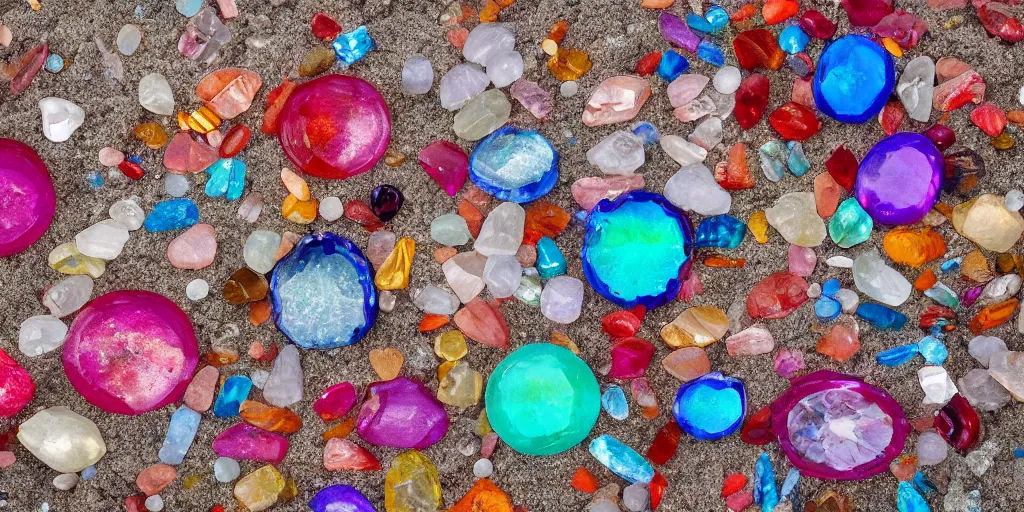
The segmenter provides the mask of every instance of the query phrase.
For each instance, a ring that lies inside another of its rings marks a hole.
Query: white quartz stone
[[[143,209],[133,199],[124,199],[115,203],[109,208],[108,213],[111,218],[119,223],[130,231],[135,231],[142,227],[146,215]]]
[[[478,65],[463,63],[455,66],[442,76],[439,87],[439,95],[442,108],[451,111],[458,110],[472,99],[485,90],[490,83],[490,79],[484,71]]]
[[[488,214],[483,223],[479,234],[474,244],[475,251],[485,256],[491,256],[496,254],[515,255],[522,243],[526,215],[525,211],[519,204],[511,202],[503,202]]]
[[[402,71],[402,91],[407,94],[416,95],[420,95],[425,94],[430,91],[434,78],[434,72],[431,63],[426,57],[417,54],[409,57],[404,64]]]
[[[91,297],[94,287],[94,280],[89,275],[75,275],[67,278],[50,287],[43,296],[43,305],[48,308],[53,316],[60,318],[71,314],[78,310],[88,302]]]
[[[515,256],[499,254],[489,257],[484,268],[483,278],[489,292],[496,298],[504,298],[512,296],[519,287],[522,276],[522,268]]]
[[[470,32],[463,46],[463,55],[467,61],[482,65],[485,65],[492,54],[500,51],[513,49],[515,45],[515,34],[507,25],[499,23],[481,23],[475,27]]]
[[[41,114],[43,136],[53,142],[60,142],[67,141],[78,128],[85,122],[85,111],[77,105],[65,99],[54,97],[47,97],[39,100],[38,104]]]
[[[269,404],[279,407],[287,407],[302,400],[304,383],[300,355],[296,346],[288,343],[280,352],[274,363],[273,368],[263,389],[263,397]]]
[[[20,425],[17,437],[23,447],[45,464],[56,471],[64,473],[77,473],[98,462],[106,452],[105,443],[97,426],[89,419],[76,413],[63,405],[42,410],[31,417]]]
[[[930,404],[945,405],[958,391],[955,385],[944,368],[940,366],[924,366],[918,370],[918,376],[920,385],[925,395],[923,402],[925,405]]]
[[[630,175],[644,164],[646,156],[642,139],[628,130],[618,130],[605,137],[586,153],[588,162],[596,166],[605,174]]]
[[[561,275],[553,278],[544,285],[541,295],[540,306],[542,314],[551,321],[562,324],[570,324],[580,316],[584,292],[584,285],[579,279],[565,275]]]
[[[106,219],[93,225],[78,233],[75,238],[76,247],[84,255],[106,260],[112,260],[118,257],[122,251],[129,238],[129,230],[119,222],[111,219]]]
[[[876,249],[870,249],[857,257],[854,262],[853,272],[854,282],[858,290],[873,299],[891,306],[901,306],[910,296],[914,286],[898,271],[886,265]]]
[[[684,167],[703,162],[706,158],[708,153],[704,148],[685,139],[676,135],[666,135],[660,138],[660,144],[663,151],[679,164]]]
[[[460,303],[459,298],[449,291],[433,285],[427,285],[417,293],[413,299],[413,302],[416,307],[425,313],[431,314],[450,315],[454,314],[457,310]]]
[[[742,81],[742,76],[740,70],[734,66],[724,66],[715,73],[713,80],[713,87],[719,92],[723,94],[731,94],[737,91]]]
[[[321,217],[328,222],[332,222],[341,218],[344,213],[344,207],[342,201],[336,196],[329,196],[321,199],[319,206],[319,213]]]
[[[19,350],[28,357],[35,357],[54,350],[62,345],[66,337],[68,330],[67,325],[57,317],[50,315],[31,316],[22,322],[19,332]]]
[[[485,284],[482,277],[487,258],[475,251],[471,251],[457,254],[442,264],[442,270],[449,285],[463,303],[467,303],[483,291]]]
[[[522,55],[518,52],[513,50],[500,50],[491,53],[488,58],[485,65],[487,75],[496,88],[502,88],[510,85],[517,80],[523,75],[524,63]]]
[[[728,213],[731,207],[731,196],[715,180],[710,170],[702,164],[696,164],[683,167],[670,178],[665,184],[664,195],[670,202],[681,209],[689,211],[706,216],[719,215]]]
[[[175,102],[173,97],[173,93],[166,77],[159,73],[151,73],[142,78],[139,83],[138,90],[139,103],[147,110],[156,114],[169,116],[173,114]]]

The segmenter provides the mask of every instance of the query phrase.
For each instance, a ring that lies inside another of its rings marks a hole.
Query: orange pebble
[[[302,419],[293,412],[285,408],[272,407],[252,400],[244,400],[239,407],[239,414],[245,422],[264,430],[288,434],[296,432],[302,427]]]
[[[704,259],[703,263],[705,266],[719,268],[737,268],[745,266],[745,258],[729,258],[719,255],[713,255]]]
[[[483,215],[475,205],[466,199],[463,199],[458,206],[458,214],[466,220],[470,234],[475,238],[478,236],[484,219]]]
[[[282,168],[280,176],[283,184],[290,194],[294,196],[300,201],[308,201],[311,197],[307,182],[299,175],[288,167]]]
[[[883,248],[887,255],[895,262],[918,267],[943,256],[947,252],[947,247],[941,234],[928,228],[915,228],[901,227],[889,231],[883,238]]]
[[[748,20],[757,14],[757,7],[752,4],[746,4],[730,15],[730,20],[733,22],[740,22]]]
[[[153,122],[139,124],[134,130],[134,134],[135,138],[143,142],[151,149],[158,149],[162,147],[167,143],[168,139],[167,133],[160,124]]]
[[[343,438],[348,436],[352,432],[355,427],[356,421],[356,417],[349,417],[327,431],[322,434],[322,439],[326,441],[333,438]]]
[[[555,238],[567,227],[571,217],[566,211],[554,203],[544,200],[539,200],[534,202],[526,209],[525,232],[524,242],[533,245],[542,237]]]
[[[206,362],[212,366],[220,367],[232,364],[239,360],[239,355],[236,350],[224,347],[215,347],[205,356]]]
[[[259,326],[269,319],[271,312],[270,304],[268,300],[261,300],[250,304],[249,320],[252,325]]]
[[[653,9],[662,9],[670,7],[675,3],[675,0],[642,0],[641,5],[642,8]]]
[[[918,292],[923,292],[929,289],[937,283],[937,279],[934,273],[931,269],[927,269],[914,281],[914,287]]]
[[[434,251],[434,258],[437,263],[442,264],[449,259],[457,254],[457,249],[450,247],[441,247]]]
[[[583,467],[579,467],[572,478],[571,483],[572,487],[582,492],[593,494],[600,486],[599,482],[593,474]]]
[[[314,200],[304,201],[299,200],[296,196],[289,194],[284,201],[282,205],[282,216],[287,220],[299,224],[309,224],[317,217],[318,202]]]
[[[429,314],[425,314],[421,320],[418,327],[419,332],[429,332],[441,328],[449,323],[449,317],[445,315]]]
[[[560,20],[552,25],[551,29],[549,31],[547,38],[552,40],[559,44],[563,41],[568,29],[568,24],[565,20]]]
[[[446,37],[450,44],[458,49],[462,49],[469,34],[469,31],[463,27],[462,27],[448,31]]]
[[[766,23],[770,25],[780,23],[791,17],[797,13],[799,9],[799,4],[793,0],[767,0],[762,9],[762,14]]]
[[[481,23],[495,22],[498,18],[501,8],[494,0],[485,0],[483,6],[479,12],[479,19]]]
[[[1020,125],[1024,123],[1024,111],[1020,110],[1014,110],[1007,112],[1007,120],[1012,123]]]
[[[1018,299],[1013,298],[1003,302],[983,308],[970,322],[969,327],[973,334],[978,335],[984,331],[1001,325],[1009,320],[1013,315],[1019,303]]]

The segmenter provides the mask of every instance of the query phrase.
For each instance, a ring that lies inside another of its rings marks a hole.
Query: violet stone
[[[391,185],[385,184],[377,187],[372,191],[370,205],[371,209],[381,222],[388,222],[393,219],[400,209],[404,201],[404,197],[399,189]]]
[[[866,155],[859,166],[854,193],[861,205],[876,223],[904,225],[920,222],[936,203],[941,186],[943,167],[943,157],[931,140],[921,134],[909,132],[901,132],[882,139]]]
[[[309,503],[309,507],[315,512],[376,512],[376,510],[363,494],[359,491],[351,486],[338,484],[330,486],[323,489],[316,494]]]
[[[25,250],[43,235],[51,223],[55,210],[55,194],[52,180],[46,166],[35,151],[30,147],[16,140],[0,138],[0,257],[7,257]]]
[[[389,109],[380,93],[373,85],[357,77],[331,74],[310,81],[297,86],[287,100],[279,117],[279,141],[285,153],[292,162],[308,174],[327,179],[344,179],[370,170],[385,152],[391,137],[391,125]]]
[[[367,389],[367,398],[361,407],[357,421],[357,430],[360,437],[372,445],[406,448],[424,449],[440,440],[448,430],[450,420],[442,404],[435,398],[433,393],[420,382],[403,376],[392,380],[373,383]]]
[[[289,447],[289,440],[282,436],[244,423],[240,423],[226,429],[217,436],[213,442],[212,448],[218,456],[239,460],[254,460],[269,463],[276,465],[280,464],[286,455]]]
[[[701,41],[700,37],[693,33],[683,20],[677,16],[664,10],[659,17],[659,30],[665,40],[674,46],[682,48],[695,53]]]
[[[792,379],[791,387],[771,404],[771,428],[778,436],[780,446],[792,465],[805,476],[833,480],[854,480],[867,478],[887,470],[890,464],[903,450],[910,427],[900,406],[885,390],[866,383],[856,377],[825,370]]]
[[[188,317],[175,303],[163,296],[149,291],[130,290],[110,292],[95,299],[84,307],[71,325],[63,349],[63,367],[72,385],[88,402],[108,412],[135,415],[157,409],[182,398],[198,362],[198,349],[195,334]]]

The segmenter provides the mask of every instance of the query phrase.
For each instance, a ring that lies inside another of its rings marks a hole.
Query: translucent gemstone
[[[686,217],[667,202],[664,197],[649,192],[635,191],[626,194],[613,201],[601,201],[588,218],[582,257],[586,279],[598,293],[622,307],[633,307],[641,303],[649,308],[664,304],[678,293],[680,285],[679,274],[692,255],[692,227]],[[641,279],[628,268],[647,268]]]
[[[770,332],[762,324],[756,324],[727,338],[725,341],[729,355],[733,357],[740,356],[751,356],[769,353],[774,349],[775,343],[774,339]]]
[[[1010,43],[1016,43],[1024,40],[1024,27],[1021,22],[1019,15],[1015,17],[1015,12],[1007,5],[993,4],[986,2],[980,5],[978,3],[974,3],[977,9],[978,16],[986,30],[991,36],[998,37]]]
[[[361,59],[371,50],[375,49],[375,43],[369,34],[365,24],[350,32],[339,34],[331,44],[338,57],[346,66],[350,66],[357,61]]]
[[[518,52],[513,50],[499,50],[491,53],[484,64],[487,75],[496,88],[503,88],[508,86],[519,79],[523,75],[524,63],[522,55]]]
[[[666,135],[660,139],[660,144],[663,150],[674,160],[679,164],[684,167],[703,162],[707,156],[707,152],[704,148],[677,135]]]
[[[408,238],[402,238],[397,241],[394,249],[387,258],[377,269],[374,282],[379,290],[395,290],[408,288],[412,263],[415,252],[415,241]]]
[[[1015,399],[1019,400],[1024,397],[1024,362],[1024,353],[1013,351],[994,353],[990,359],[989,370],[990,376],[1002,385]]]
[[[270,295],[275,321],[279,329],[293,342],[306,349],[324,349],[348,345],[359,341],[374,323],[378,312],[377,296],[367,262],[361,251],[350,241],[332,233],[322,233],[304,237],[289,254],[280,259],[274,270],[270,283]]]
[[[695,100],[706,87],[709,81],[708,77],[698,74],[683,74],[678,77],[668,85],[667,92],[670,103],[673,108],[681,107]]]
[[[489,60],[496,52],[511,50],[515,47],[515,35],[508,25],[497,23],[481,23],[475,27],[470,32],[462,48],[462,52],[467,61],[482,65],[486,65]]]
[[[842,0],[842,6],[849,18],[852,25],[868,27],[873,26],[879,22],[885,16],[893,12],[893,0]]]
[[[257,272],[263,274],[269,273],[273,268],[276,261],[275,256],[278,249],[281,243],[281,237],[278,233],[271,231],[258,230],[251,233],[247,239],[243,249],[243,257],[248,267]],[[196,230],[195,226],[188,231]]]
[[[813,83],[814,98],[818,109],[827,115],[843,122],[860,123],[878,114],[884,106],[894,88],[896,78],[894,61],[890,54],[877,44],[866,37],[858,35],[847,35],[838,39],[827,46],[821,56]],[[859,94],[849,94],[856,89]]]
[[[729,328],[728,318],[724,312],[717,308],[706,306],[698,306],[684,310],[671,322],[665,325],[660,331],[660,335],[667,345],[674,348],[692,346],[704,347],[720,339],[725,335]]]
[[[818,340],[816,347],[817,352],[838,361],[846,361],[853,357],[859,350],[860,346],[859,337],[859,329],[856,321],[851,317],[843,316],[831,327],[827,333]]]
[[[183,131],[174,135],[164,151],[163,164],[169,171],[177,173],[196,173],[206,169],[218,160],[218,153],[216,149],[205,143],[190,136],[188,132]]]
[[[716,90],[723,94],[731,94],[736,92],[741,84],[742,77],[739,69],[733,66],[724,66],[717,71],[713,79],[713,85]]]
[[[448,315],[454,314],[460,303],[458,297],[448,291],[433,285],[428,285],[414,295],[413,300],[414,305],[424,312],[429,314]]]
[[[803,141],[808,139],[820,130],[822,123],[817,118],[813,110],[799,103],[790,102],[781,106],[769,115],[769,122],[773,129],[788,141]]]
[[[304,380],[298,349],[293,345],[286,345],[280,352],[274,363],[273,368],[263,388],[263,394],[266,401],[273,405],[280,407],[286,407],[302,400]]]
[[[717,117],[709,117],[697,126],[688,138],[690,142],[694,143],[709,151],[719,144],[723,137],[723,133],[722,120]]]
[[[41,112],[43,135],[52,142],[66,142],[78,128],[85,122],[85,111],[77,105],[65,99],[54,97],[48,97],[39,100],[38,105]]]
[[[221,432],[214,440],[212,446],[213,450],[218,456],[227,457],[238,460],[252,460],[274,464],[280,464],[286,455],[289,447],[288,439],[277,434],[260,429],[244,423],[240,423],[232,426]]]
[[[272,465],[266,465],[241,478],[234,486],[233,493],[239,504],[251,512],[261,512],[268,509],[277,503],[279,495],[285,488],[286,483],[284,478],[278,470]]]
[[[38,459],[52,469],[64,473],[76,473],[97,463],[106,453],[106,446],[98,427],[90,420],[65,407],[61,406],[41,410],[20,424],[17,435],[18,442]]]
[[[911,283],[896,270],[886,265],[875,248],[861,254],[855,259],[853,270],[855,283],[859,291],[880,302],[893,306],[898,306],[904,303],[910,296],[912,289]]]
[[[969,341],[968,349],[971,356],[975,358],[980,364],[986,368],[990,366],[991,359],[997,354],[1008,351],[1007,346],[1003,340],[997,337],[989,336],[976,336]]]
[[[813,274],[817,260],[817,256],[813,249],[806,248],[794,245],[790,245],[787,254],[789,271],[797,276],[806,277]]]
[[[753,29],[740,32],[733,41],[733,46],[741,68],[750,71],[760,68],[779,70],[784,62],[785,54],[779,46],[776,36],[766,29]]]
[[[504,202],[497,207],[486,217],[474,244],[474,249],[479,253],[485,256],[499,255],[515,255],[522,242],[526,214],[524,208],[513,202]]]
[[[73,313],[82,307],[91,297],[94,285],[93,279],[88,276],[74,276],[65,279],[52,286],[43,295],[43,305],[47,307],[52,315],[59,318]]]
[[[353,487],[346,485],[336,484],[324,488],[317,492],[309,503],[309,507],[314,512],[332,512],[342,510],[350,512],[376,512],[376,510],[363,494]]]
[[[921,466],[929,466],[936,465],[942,462],[947,458],[948,446],[939,434],[933,430],[929,430],[924,432],[918,437],[917,448],[918,461]]]
[[[450,258],[442,264],[442,270],[449,285],[463,303],[467,303],[474,299],[484,288],[483,274],[487,258],[474,251],[457,254]]]
[[[59,318],[49,315],[37,315],[26,319],[20,324],[18,346],[20,351],[27,356],[32,357],[38,356],[56,349],[62,346],[69,328]],[[92,280],[87,276],[75,276],[68,279],[84,278],[89,280],[89,291],[91,294]],[[81,307],[89,298],[87,294],[77,307]]]
[[[666,10],[661,13],[659,20],[659,31],[665,40],[675,47],[679,47],[691,52],[696,52],[700,42],[700,37],[693,33],[687,25],[677,16]]]
[[[577,319],[581,313],[584,290],[582,281],[573,277],[562,275],[553,278],[546,283],[541,294],[540,308],[545,317],[554,322],[564,324],[571,323]]]
[[[915,267],[919,267],[944,255],[947,250],[945,242],[941,234],[928,228],[919,229],[911,228],[897,228],[889,231],[883,238],[883,247],[888,257],[895,262]]]
[[[1009,392],[984,369],[973,369],[956,382],[960,392],[973,406],[981,410],[993,412],[999,410],[1010,402],[1011,398]]]
[[[770,81],[761,74],[753,73],[740,82],[736,95],[737,108],[734,112],[737,121],[741,128],[745,130],[752,128],[760,121],[767,106],[770,90]]]
[[[453,130],[458,137],[470,141],[477,141],[494,132],[508,121],[511,110],[511,105],[503,92],[497,89],[490,89],[475,96],[461,108],[454,118]]]
[[[710,361],[705,350],[699,347],[682,347],[672,352],[662,360],[662,366],[669,374],[684,382],[690,381],[707,373],[710,371]]]
[[[670,50],[663,53],[656,71],[661,78],[667,82],[672,82],[688,70],[690,66],[688,60],[677,52]]]
[[[20,365],[0,348],[0,418],[8,418],[13,417],[22,411],[34,397],[35,391],[35,386],[28,371]]]
[[[150,73],[141,79],[138,86],[138,98],[141,105],[147,110],[156,114],[161,115],[169,116],[174,114],[174,107],[175,103],[172,90],[165,76],[159,73]]]
[[[405,377],[399,377],[392,380],[374,383],[367,387],[367,398],[361,406],[356,425],[359,436],[367,442],[374,445],[421,449],[431,446],[442,438],[449,429],[449,418],[442,404],[434,397],[433,393],[419,382]]]
[[[980,74],[969,68],[960,74],[941,83],[933,91],[933,108],[943,112],[947,112],[958,109],[968,104],[977,104],[984,100],[986,89],[986,83]]]
[[[72,324],[63,351],[64,369],[73,386],[87,401],[108,412],[134,415],[154,410],[178,399],[183,395],[198,361],[198,348],[194,332],[187,315],[172,302],[161,295],[144,291],[117,291],[100,296],[84,307]],[[156,364],[163,370],[157,373],[144,371]],[[96,357],[95,354],[118,354],[116,358]]]
[[[279,140],[285,153],[293,163],[307,173],[319,177],[331,179],[343,179],[368,171],[383,155],[390,141],[391,126],[389,110],[383,98],[373,85],[354,76],[327,75],[296,86],[279,117]]]
[[[597,126],[627,121],[633,119],[650,96],[651,90],[649,83],[640,77],[632,76],[614,76],[605,80],[595,89],[587,103],[582,116],[583,123],[587,126]]]
[[[86,256],[80,253],[75,246],[74,241],[57,246],[48,255],[48,265],[52,268],[64,274],[74,275],[87,274],[94,278],[100,277],[105,272],[105,261],[100,259]]]
[[[728,213],[732,203],[730,195],[717,182],[709,169],[702,164],[694,164],[682,168],[665,183],[665,198],[678,208],[705,216],[718,215]]]
[[[536,118],[541,120],[546,119],[552,109],[551,95],[536,83],[525,79],[520,79],[511,85],[509,92],[510,96],[515,99],[522,105]]]
[[[676,396],[673,408],[673,414],[683,431],[699,440],[715,440],[730,435],[740,428],[746,409],[746,401],[745,388],[742,381],[713,372],[681,385]]]
[[[574,49],[559,48],[553,56],[547,61],[547,66],[552,76],[559,80],[566,81],[573,81],[577,80],[590,70],[593,64],[590,60],[589,55],[582,50]]]
[[[190,19],[184,32],[179,39],[177,47],[183,55],[193,60],[199,60],[211,64],[217,57],[219,49],[231,40],[231,32],[221,21],[215,9],[211,6],[207,6],[199,11],[197,15]],[[184,0],[197,4],[202,5],[202,2],[191,0]]]
[[[436,217],[431,223],[430,228],[431,238],[440,244],[448,246],[457,246],[466,244],[469,241],[470,235],[465,219],[457,214],[447,214]]]
[[[180,406],[172,415],[168,427],[167,433],[159,452],[159,460],[165,464],[176,465],[181,464],[195,437],[202,416],[186,406]]]
[[[463,63],[455,66],[442,76],[439,86],[439,93],[442,108],[453,111],[460,109],[472,99],[484,91],[490,83],[490,79],[478,65]]]
[[[629,175],[644,164],[645,156],[643,140],[628,130],[619,130],[606,137],[587,152],[587,159],[589,163],[598,167],[605,174]]]
[[[585,210],[589,212],[603,199],[613,200],[624,193],[634,190],[642,189],[644,185],[643,175],[595,177],[582,178],[573,183],[571,189],[574,200]]]
[[[418,155],[418,162],[424,170],[448,195],[453,197],[462,187],[468,175],[469,169],[469,161],[464,151],[457,145],[451,142],[441,140],[433,143],[425,147]]]
[[[483,273],[483,278],[489,292],[496,298],[504,298],[512,296],[519,286],[522,275],[522,267],[513,255],[496,254],[488,258]]]
[[[778,272],[767,277],[754,286],[747,298],[747,312],[753,318],[783,318],[794,311],[807,300],[807,283],[803,278],[788,272]]]
[[[855,198],[848,198],[839,205],[837,210],[830,220],[828,227],[830,237],[839,247],[846,248],[865,242],[869,239],[873,225],[873,221],[860,205]]]
[[[655,472],[652,466],[638,453],[630,447],[612,436],[606,434],[596,438],[590,443],[589,452],[601,463],[618,476],[632,483],[649,483],[654,477]]]
[[[483,388],[483,378],[481,374],[472,368],[464,361],[457,361],[445,374],[439,381],[437,396],[438,400],[447,405],[463,408],[475,406],[479,401]]]
[[[405,62],[402,71],[402,91],[407,94],[420,95],[428,93],[432,87],[434,78],[434,72],[430,61],[424,56],[418,54],[409,57]]]
[[[782,196],[775,202],[774,206],[766,210],[766,214],[769,224],[781,233],[785,239],[792,244],[804,247],[818,247],[824,239],[826,234],[825,224],[817,213],[814,195],[808,192],[791,192]]]
[[[919,382],[925,395],[923,404],[936,404],[943,405],[949,401],[957,392],[956,388],[945,369],[940,366],[926,366],[918,369],[918,376]]]
[[[855,194],[861,204],[876,222],[887,224],[908,224],[920,221],[937,201],[942,175],[942,156],[931,142],[922,135],[908,132],[894,135],[883,139],[870,150],[861,163],[857,175]]]
[[[357,398],[354,386],[349,382],[343,382],[332,386],[325,390],[313,404],[314,411],[325,421],[330,421],[344,417],[351,409],[356,402]]]
[[[391,512],[435,512],[441,510],[443,505],[440,480],[437,469],[433,463],[423,454],[415,450],[409,450],[398,455],[391,460],[390,467],[385,477],[384,490],[385,509]]]
[[[566,349],[546,343],[532,343],[518,349],[505,358],[495,369],[487,383],[485,402],[489,421],[502,440],[516,451],[530,455],[549,455],[567,450],[586,438],[597,419],[600,409],[600,390],[591,370],[583,361]]]
[[[500,200],[524,203],[532,201],[547,194],[554,186],[558,178],[559,155],[547,140],[537,132],[520,130],[513,127],[504,127],[488,136],[478,144],[470,156],[469,175],[474,184]]]

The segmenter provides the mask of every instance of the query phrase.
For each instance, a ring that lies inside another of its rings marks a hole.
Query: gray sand
[[[171,128],[172,119],[151,115],[138,106],[136,86],[142,76],[159,71],[170,78],[179,110],[198,107],[191,90],[206,72],[224,66],[242,66],[259,72],[266,82],[250,112],[235,120],[258,128],[267,93],[295,69],[303,53],[317,42],[307,22],[318,9],[333,15],[348,30],[366,23],[379,48],[349,70],[377,85],[389,103],[394,123],[391,146],[408,157],[399,169],[383,166],[348,181],[309,180],[315,197],[365,198],[379,183],[399,184],[408,201],[390,229],[419,243],[414,269],[416,283],[444,283],[428,234],[429,220],[457,206],[419,169],[414,155],[435,139],[453,139],[451,113],[440,109],[436,87],[427,96],[409,97],[400,93],[400,71],[405,58],[419,52],[431,59],[438,77],[462,59],[436,21],[443,4],[436,1],[315,2],[310,0],[239,1],[241,16],[228,22],[233,38],[213,67],[184,59],[175,48],[186,23],[169,0],[143,0],[144,20],[134,18],[135,2],[47,1],[40,13],[15,0],[3,3],[0,20],[14,29],[15,41],[3,57],[18,56],[42,39],[71,63],[61,75],[41,72],[32,86],[16,99],[0,91],[0,136],[17,138],[35,147],[50,167],[58,193],[57,214],[48,233],[29,250],[1,261],[0,346],[30,370],[38,387],[35,401],[7,427],[48,406],[65,405],[97,422],[109,450],[98,466],[99,476],[69,492],[57,491],[49,482],[57,474],[16,445],[17,464],[0,472],[0,490],[10,492],[10,510],[37,510],[46,501],[56,511],[118,511],[141,469],[155,462],[172,407],[135,417],[109,415],[85,402],[66,381],[57,351],[32,360],[17,352],[18,325],[28,316],[47,313],[38,300],[43,289],[64,277],[45,266],[48,251],[104,217],[111,203],[135,195],[147,211],[163,197],[161,152],[149,150],[130,136],[135,124],[156,119]],[[600,172],[585,161],[585,151],[620,126],[584,128],[578,119],[589,94],[603,78],[631,72],[637,60],[649,51],[668,49],[657,30],[657,12],[643,11],[636,0],[521,0],[501,16],[516,23],[520,50],[527,54],[527,75],[557,96],[552,118],[541,124],[516,103],[511,123],[540,130],[562,154],[560,184],[547,198],[573,210],[569,184]],[[251,341],[285,342],[273,326],[251,327],[245,307],[228,306],[216,295],[231,272],[243,266],[241,244],[253,229],[338,232],[365,246],[368,234],[347,220],[301,227],[282,220],[279,207],[285,192],[278,179],[279,168],[288,164],[275,139],[257,133],[243,157],[250,169],[248,190],[262,192],[268,204],[255,226],[236,219],[237,204],[205,197],[195,185],[188,195],[199,203],[203,222],[216,225],[220,247],[215,264],[200,271],[175,270],[164,255],[173,233],[134,232],[123,253],[97,282],[97,294],[119,289],[146,288],[173,298],[192,317],[204,351],[233,324],[241,335],[219,342],[244,353]],[[294,408],[306,422],[280,469],[298,481],[299,497],[273,510],[301,510],[314,492],[334,482],[354,485],[383,510],[384,472],[330,474],[321,465],[323,422],[310,410],[313,397],[331,384],[348,379],[361,388],[375,379],[366,356],[371,349],[395,346],[411,360],[414,348],[430,350],[432,337],[415,331],[419,315],[404,292],[394,313],[383,314],[365,341],[334,353],[304,352],[307,397]],[[785,319],[766,322],[780,346],[805,350],[808,370],[830,369],[861,375],[890,391],[912,419],[923,413],[916,372],[920,362],[889,370],[875,364],[873,357],[880,350],[920,339],[915,317],[930,301],[916,296],[899,309],[912,319],[901,333],[861,328],[862,352],[842,365],[814,353],[813,312],[809,304]],[[919,0],[898,2],[923,17],[933,30],[909,55],[956,56],[974,66],[988,81],[988,98],[1007,110],[1016,107],[1024,51],[988,38],[970,10],[936,13]],[[539,458],[520,455],[501,445],[494,455],[494,481],[518,503],[540,511],[583,510],[589,498],[568,486],[575,468],[586,465],[604,483],[625,484],[588,455],[585,443],[561,455]],[[789,175],[776,185],[762,178],[753,150],[773,136],[765,122],[745,133],[727,121],[725,143],[708,157],[709,166],[722,159],[731,143],[746,141],[758,187],[734,194],[733,215],[744,220],[788,191],[809,191],[831,149],[845,142],[860,158],[883,134],[876,121],[858,127],[826,120],[822,132],[804,145],[814,169],[800,179]],[[674,511],[725,510],[718,494],[725,473],[751,472],[761,448],[744,445],[736,435],[712,444],[684,439],[675,458],[660,470],[670,483],[661,510]],[[1012,511],[1024,506],[1024,466],[1010,453],[1021,441],[1024,409],[1015,403],[996,414],[984,414],[986,437],[1002,445],[995,463],[982,480],[970,475],[960,454],[925,472],[941,482],[943,472],[962,479],[967,490],[981,488],[984,510]],[[562,328],[578,345],[593,368],[607,357],[608,344],[598,320],[615,307],[588,289],[582,318],[564,328],[545,321],[539,312],[514,301],[501,306],[513,331],[513,348]],[[636,410],[627,421],[615,422],[603,414],[592,434],[610,433],[642,452],[669,417],[667,413],[679,383],[658,367],[667,351],[657,331],[687,306],[676,303],[649,313],[640,335],[660,347],[648,376],[658,393],[663,414],[655,421],[643,420]],[[206,416],[179,474],[204,476],[198,485],[186,491],[180,479],[163,493],[167,511],[205,511],[218,502],[233,509],[232,487],[213,480],[211,440],[233,421]],[[748,259],[745,270],[697,268],[707,290],[694,303],[725,309],[767,274],[785,269],[785,242],[775,233],[765,246],[749,241],[729,255]],[[534,53],[552,23],[562,18],[571,24],[565,44],[588,51],[595,62],[575,98],[557,98],[558,85]],[[462,456],[455,448],[470,437],[479,406],[462,412],[451,410],[454,422],[447,438],[425,451],[441,472],[445,504],[450,506],[471,487],[473,457]],[[978,189],[999,194],[1020,185],[1020,148],[997,153],[983,134],[969,124],[967,109],[952,113],[950,122],[960,138],[956,148],[975,148],[984,158],[989,172]],[[772,356],[731,359],[720,342],[709,349],[714,369],[744,379],[752,411],[770,403],[788,384],[772,370]],[[839,483],[804,478],[801,491],[806,498],[831,487],[852,496],[859,510],[895,511],[895,478],[886,474],[864,481]],[[73,100],[87,111],[87,122],[68,142],[56,144],[43,139],[36,102],[47,95]],[[85,174],[101,170],[95,155],[108,144],[142,156],[148,175],[137,183],[111,181],[98,192],[87,188]],[[146,35],[142,49],[125,60],[124,81],[103,79],[94,34],[112,46],[117,30],[127,22],[138,23]],[[651,79],[654,94],[637,119],[655,123],[663,133],[686,135],[693,129],[672,117],[663,81]],[[956,379],[978,365],[965,351],[970,332],[962,327],[948,337],[950,374]],[[659,191],[678,167],[659,149],[652,149],[642,171],[651,190]],[[575,223],[556,241],[570,260],[569,274],[583,278],[578,256],[583,228]],[[501,359],[502,353],[474,343],[466,360],[486,376]],[[767,74],[772,80],[772,109],[788,100],[793,74],[783,70]],[[208,279],[215,293],[198,304],[185,299],[185,284],[195,278]],[[966,254],[972,247],[947,225],[939,229],[950,243],[950,257]],[[880,242],[879,229],[868,244],[846,252],[827,242],[817,250],[820,259],[837,254],[853,255]],[[819,266],[812,281],[836,277],[852,288],[851,273]],[[834,1],[811,2],[834,20],[847,20]],[[1019,335],[1008,324],[992,332],[1019,350]],[[222,374],[248,373],[258,366],[245,357]],[[768,447],[780,478],[788,468],[774,444]],[[243,43],[251,36],[269,37],[270,45],[257,49]],[[385,466],[398,450],[373,447]],[[942,24],[955,14],[965,22],[949,31]],[[955,274],[942,279],[958,291],[963,285]],[[713,68],[695,61],[694,71],[711,76]],[[422,373],[430,387],[437,386],[431,370]],[[813,41],[808,51],[816,58],[822,43]],[[924,126],[908,121],[903,128],[917,131]],[[975,311],[964,311],[960,321],[965,325]],[[932,507],[941,510],[941,498],[931,498]],[[243,473],[259,467],[245,461]],[[918,272],[903,268],[911,280]]]

